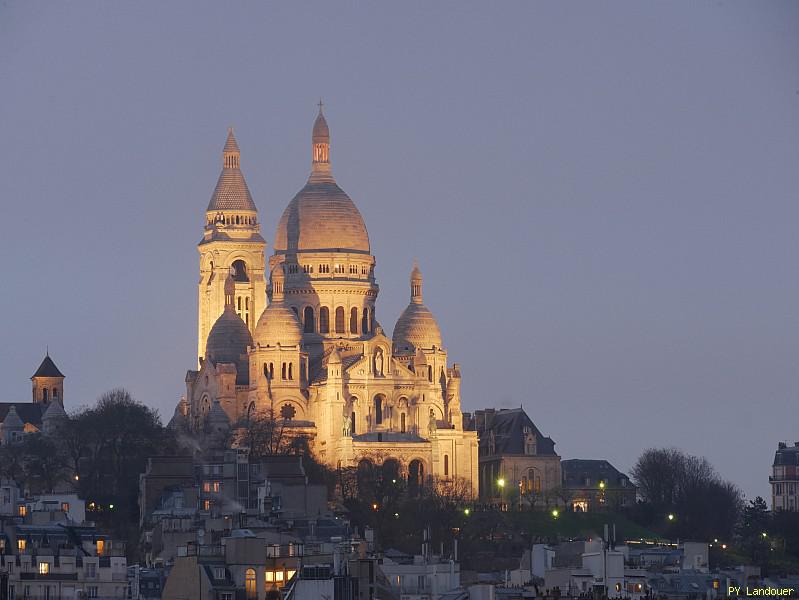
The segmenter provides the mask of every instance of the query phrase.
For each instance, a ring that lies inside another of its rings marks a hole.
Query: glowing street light
[[[604,481],[600,481],[599,483],[599,487],[600,489],[604,489],[605,487],[605,483]]]
[[[673,513],[669,513],[667,517],[667,518],[669,521],[673,521],[675,520],[675,516]]]
[[[471,511],[470,510],[469,508],[465,508],[463,512],[464,512],[464,515],[468,517],[469,516]]]
[[[506,483],[504,478],[500,478],[497,480],[497,484],[500,488],[504,488]]]
[[[558,518],[559,514],[559,510],[556,508],[551,511],[551,513],[552,517],[556,519]]]

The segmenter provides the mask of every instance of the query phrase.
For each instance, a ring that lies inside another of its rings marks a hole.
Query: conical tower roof
[[[218,399],[215,399],[207,416],[209,423],[222,425],[223,424],[230,425],[230,420],[227,414],[221,405]]]
[[[223,151],[223,168],[207,209],[208,212],[229,211],[247,211],[256,212],[257,210],[240,167],[240,151],[231,127],[228,132],[228,136]]]
[[[53,400],[48,406],[42,417],[43,422],[51,420],[55,420],[68,419],[67,414],[61,404],[59,400]]]
[[[9,409],[7,414],[3,422],[3,427],[5,430],[18,429],[23,430],[24,424],[18,414],[14,405],[12,405]]]
[[[38,377],[56,377],[65,378],[53,361],[50,357],[48,352],[37,370],[30,379]]]

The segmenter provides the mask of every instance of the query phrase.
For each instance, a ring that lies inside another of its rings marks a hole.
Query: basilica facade
[[[308,438],[317,459],[331,467],[370,466],[391,470],[417,484],[433,478],[465,480],[476,495],[478,482],[478,433],[464,430],[460,396],[461,374],[458,364],[450,364],[437,322],[423,301],[423,275],[416,264],[410,275],[410,300],[388,337],[374,315],[379,290],[368,233],[362,216],[350,197],[338,186],[330,168],[330,131],[321,107],[312,130],[312,164],[309,179],[284,210],[275,233],[272,253],[267,261],[259,216],[241,169],[239,148],[231,130],[224,147],[222,171],[207,208],[203,237],[198,246],[201,261],[198,294],[198,368],[186,373],[187,394],[177,407],[174,421],[197,433],[234,427],[265,414]]]

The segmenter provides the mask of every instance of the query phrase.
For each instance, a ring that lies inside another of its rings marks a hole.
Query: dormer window
[[[532,456],[537,454],[537,444],[535,435],[527,428],[524,440],[524,451],[525,455]]]

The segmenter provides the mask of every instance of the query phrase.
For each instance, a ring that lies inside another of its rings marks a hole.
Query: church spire
[[[311,180],[332,180],[330,160],[330,137],[329,128],[323,113],[323,104],[320,98],[319,107],[319,111],[313,127],[312,136],[312,167]]]

